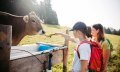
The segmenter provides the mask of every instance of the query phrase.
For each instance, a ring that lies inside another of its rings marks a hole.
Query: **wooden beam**
[[[67,62],[68,52],[69,40],[65,39],[65,44],[64,45],[68,47],[64,49],[63,52],[63,72],[67,72]],[[66,30],[66,34],[69,34],[69,32],[70,31]]]
[[[0,25],[0,72],[9,72],[10,70],[9,69],[10,55],[11,44],[12,38],[12,26],[8,25]]]

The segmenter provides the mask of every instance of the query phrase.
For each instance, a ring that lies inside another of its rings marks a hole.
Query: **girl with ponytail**
[[[91,52],[90,44],[86,43],[82,43],[80,46],[80,43],[87,40],[87,38],[91,36],[92,35],[88,34],[88,30],[86,24],[82,22],[79,22],[75,23],[75,24],[71,30],[72,32],[73,30],[73,33],[74,37],[72,37],[66,34],[60,33],[54,33],[57,35],[62,35],[65,39],[69,39],[68,40],[76,43],[77,44],[75,50],[74,51],[74,55],[72,68],[72,72],[87,72],[88,71],[88,67],[90,58]],[[80,58],[79,58],[77,53],[76,50],[77,49],[80,54]],[[76,39],[77,37],[78,41]]]

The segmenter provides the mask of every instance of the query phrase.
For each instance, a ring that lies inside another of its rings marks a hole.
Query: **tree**
[[[114,29],[112,32],[112,34],[117,35],[117,31]]]
[[[107,28],[104,28],[106,33],[108,34],[112,34],[111,29],[109,28],[105,29]]]
[[[120,28],[118,31],[118,35],[120,35]]]
[[[44,0],[44,2],[41,2],[40,7],[39,11],[40,9],[40,13],[39,13],[42,20],[44,20],[44,23],[49,24],[59,25],[58,24],[58,20],[56,12],[53,10],[52,9],[51,4],[51,0]]]

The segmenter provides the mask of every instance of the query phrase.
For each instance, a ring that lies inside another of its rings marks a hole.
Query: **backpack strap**
[[[80,58],[80,54],[78,50],[81,44],[85,43],[89,43],[90,45],[90,41],[85,40],[85,41],[80,42],[80,43],[75,50],[77,53],[79,60]]]
[[[77,53],[79,59],[80,59],[80,55],[78,49],[80,46],[79,44],[75,50]]]
[[[106,39],[109,44],[110,48],[110,51],[113,51],[113,46],[109,39]]]

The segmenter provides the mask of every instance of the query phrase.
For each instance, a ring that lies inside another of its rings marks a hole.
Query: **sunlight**
[[[72,27],[73,26],[75,22],[79,21],[83,21],[84,22],[89,26],[90,26],[96,23],[100,23],[106,27],[114,27],[112,28],[120,29],[120,25],[119,27],[120,21],[119,22],[120,16],[120,11],[119,6],[120,8],[120,4],[119,0],[50,0],[53,2],[51,3],[52,5],[53,10],[55,10],[58,16],[59,22],[60,25],[64,26],[68,26]]]
[[[44,1],[45,0],[36,0],[36,3],[39,4],[41,4],[39,3]]]

